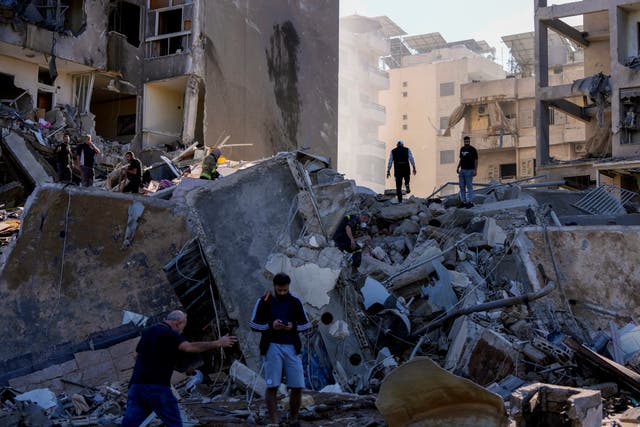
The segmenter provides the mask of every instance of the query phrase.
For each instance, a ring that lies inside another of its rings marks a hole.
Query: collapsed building
[[[212,182],[183,178],[167,200],[52,184],[38,185],[27,203],[19,235],[7,252],[0,278],[2,321],[8,330],[0,361],[5,400],[2,415],[9,426],[29,418],[82,425],[117,423],[122,414],[126,386],[133,364],[133,353],[140,330],[179,305],[189,313],[187,339],[207,339],[231,332],[240,338],[238,347],[197,360],[185,359],[179,371],[197,368],[201,376],[176,375],[175,383],[183,395],[182,405],[194,423],[223,422],[249,426],[265,417],[257,335],[247,326],[254,301],[270,288],[270,277],[281,270],[292,276],[292,292],[302,299],[315,327],[304,339],[303,357],[308,391],[301,418],[310,424],[395,425],[436,420],[463,425],[506,425],[510,417],[525,426],[560,418],[570,425],[600,425],[603,415],[620,415],[640,388],[635,318],[638,304],[630,287],[640,276],[634,258],[637,247],[635,215],[586,215],[575,207],[585,193],[548,189],[558,184],[546,182],[489,185],[478,191],[475,209],[458,209],[455,197],[425,199],[413,197],[403,204],[392,204],[393,196],[364,193],[329,167],[325,159],[299,151],[267,159]],[[352,272],[348,255],[337,249],[330,238],[344,214],[367,210],[372,216],[371,228],[358,238],[365,250],[358,273]],[[43,389],[60,396],[47,410],[22,400],[37,400],[29,392]],[[440,399],[420,398],[422,388]],[[345,410],[337,409],[347,398],[350,403]]]

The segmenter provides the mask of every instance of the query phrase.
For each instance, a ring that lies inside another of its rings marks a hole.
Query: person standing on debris
[[[170,381],[180,351],[191,353],[198,353],[220,348],[233,346],[238,340],[235,336],[225,335],[214,341],[188,342],[181,334],[187,323],[187,316],[184,312],[177,310],[168,314],[165,320],[144,330],[136,349],[136,360],[130,382],[125,413],[121,426],[126,427],[138,427],[153,411],[169,427],[182,427],[182,422],[177,400],[172,391]]]
[[[457,167],[457,172],[459,176],[460,200],[462,207],[469,208],[474,206],[473,201],[474,196],[473,185],[473,177],[477,176],[478,156],[477,150],[470,144],[470,136],[464,136],[463,141],[464,145],[460,148],[459,161]]]
[[[63,141],[56,146],[54,150],[55,157],[56,163],[56,167],[58,175],[58,180],[61,182],[71,182],[72,178],[71,163],[70,135],[66,132],[63,137]]]
[[[203,159],[202,164],[200,179],[214,180],[220,177],[220,174],[217,170],[217,162],[221,155],[221,150],[217,148],[209,151],[208,155]]]
[[[122,190],[123,193],[138,193],[142,183],[142,165],[139,159],[136,158],[133,152],[129,151],[125,153],[125,160],[129,163],[123,170],[123,176],[120,178],[129,180]]]
[[[92,143],[92,138],[90,134],[86,134],[85,137],[84,143],[78,145],[77,150],[77,161],[81,171],[81,182],[83,187],[89,187],[93,185],[95,156],[96,154],[100,154],[100,150]]]
[[[342,220],[333,236],[333,239],[340,250],[348,252],[352,254],[352,265],[355,270],[361,265],[362,249],[357,243],[355,239],[355,234],[366,229],[371,218],[368,213],[362,213],[358,215],[354,214],[346,215]]]
[[[393,164],[394,170],[394,174],[396,185],[396,191],[398,203],[402,203],[402,183],[404,179],[406,193],[410,194],[410,169],[409,164],[411,164],[415,176],[417,172],[414,159],[411,151],[409,148],[405,147],[403,141],[398,141],[395,149],[391,150],[388,163],[386,177],[390,179],[390,171]]]
[[[276,426],[279,422],[279,416],[277,408],[277,391],[282,379],[283,370],[286,378],[287,386],[290,390],[290,405],[289,426],[293,427],[300,426],[298,415],[301,404],[302,390],[305,385],[302,361],[300,356],[302,345],[298,333],[310,329],[311,326],[301,301],[289,292],[291,280],[286,273],[277,273],[273,279],[273,292],[268,292],[256,302],[249,325],[253,331],[261,332],[260,352],[264,359],[264,368],[267,387],[265,400],[271,421]]]

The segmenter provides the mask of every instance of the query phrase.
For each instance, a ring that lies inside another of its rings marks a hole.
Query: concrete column
[[[540,99],[541,88],[548,86],[548,29],[541,21],[539,14],[539,8],[546,8],[547,4],[547,0],[534,0],[535,20],[535,32],[534,57],[537,59],[535,68],[536,90],[535,112],[536,132],[536,156],[538,165],[543,166],[549,164],[549,109],[548,104]]]
[[[193,143],[195,132],[198,108],[198,102],[200,78],[194,75],[190,75],[186,87],[184,98],[183,123],[183,130],[181,139],[181,143],[187,146]]]

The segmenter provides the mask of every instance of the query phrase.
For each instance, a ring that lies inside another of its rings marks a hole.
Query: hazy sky
[[[360,15],[369,16],[387,15],[409,34],[419,34],[439,31],[445,39],[450,42],[472,38],[478,40],[486,40],[491,46],[496,48],[496,56],[500,58],[507,55],[508,51],[501,41],[500,36],[533,31],[533,0],[376,0],[340,0],[340,17],[356,13]],[[572,0],[549,0],[548,5],[565,3]],[[575,25],[580,22],[569,22]]]

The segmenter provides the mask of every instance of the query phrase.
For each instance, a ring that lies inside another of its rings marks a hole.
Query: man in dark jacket
[[[371,216],[367,213],[362,213],[360,214],[349,214],[344,217],[333,235],[333,239],[340,250],[348,252],[352,254],[352,265],[355,270],[361,265],[362,249],[356,242],[356,232],[364,230],[370,221]]]
[[[392,150],[389,159],[387,169],[387,178],[389,178],[392,164],[394,168],[394,174],[396,185],[396,191],[398,203],[402,203],[402,181],[404,180],[407,195],[410,193],[410,170],[409,163],[413,168],[413,176],[417,173],[414,159],[411,150],[403,145],[403,141],[398,141],[396,148]]]
[[[177,310],[170,313],[163,322],[159,323],[144,330],[136,349],[136,361],[130,382],[125,414],[122,423],[122,427],[138,427],[153,411],[169,427],[183,427],[177,400],[171,391],[170,380],[180,351],[194,353],[199,353],[218,348],[233,346],[238,341],[235,336],[225,335],[214,341],[188,342],[181,334],[187,323],[187,316],[184,312]]]
[[[93,144],[91,135],[86,133],[84,143],[77,145],[77,161],[81,171],[82,187],[89,187],[93,185],[94,175],[94,166],[96,154],[100,154],[100,150]]]
[[[58,174],[58,178],[59,182],[71,182],[72,177],[71,164],[70,134],[64,134],[63,141],[56,146],[54,150],[55,157],[56,163],[56,169]]]
[[[129,163],[124,169],[123,178],[129,180],[122,190],[123,193],[138,193],[141,186],[142,180],[142,165],[139,159],[136,158],[133,152],[129,151],[125,154],[125,160]]]
[[[265,378],[267,386],[265,400],[271,421],[275,424],[279,424],[279,417],[277,409],[277,390],[282,380],[283,370],[290,390],[290,408],[289,425],[293,427],[300,426],[298,419],[298,414],[301,403],[302,390],[305,384],[301,355],[301,342],[298,333],[310,329],[311,325],[300,300],[289,293],[290,277],[284,273],[277,273],[273,279],[274,292],[268,292],[256,302],[249,324],[252,330],[262,333],[260,344],[260,352],[264,359]]]
[[[469,208],[474,207],[473,198],[474,198],[473,183],[473,177],[477,176],[478,160],[478,155],[477,151],[470,143],[470,137],[466,135],[463,139],[463,145],[460,150],[459,161],[457,167],[457,173],[459,174],[460,202],[462,207]]]

